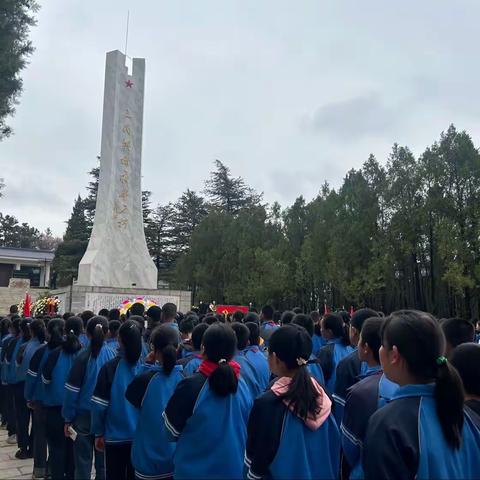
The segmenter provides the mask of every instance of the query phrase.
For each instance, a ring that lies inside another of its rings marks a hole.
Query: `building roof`
[[[41,261],[52,262],[56,252],[49,250],[28,249],[24,248],[0,247],[0,258],[4,259],[27,260],[37,260]]]

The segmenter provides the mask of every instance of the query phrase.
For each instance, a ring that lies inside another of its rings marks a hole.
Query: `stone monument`
[[[145,59],[133,58],[132,76],[128,72],[125,55],[119,51],[107,52],[106,63],[99,184],[93,229],[87,250],[79,266],[78,285],[90,286],[153,289],[157,289],[157,270],[148,252],[144,231],[141,197],[141,165],[145,70]]]
[[[160,305],[169,302],[175,303],[182,312],[190,309],[191,294],[187,291],[169,290],[157,290],[157,270],[148,252],[144,232],[141,198],[141,162],[145,75],[145,59],[133,58],[131,75],[126,65],[126,56],[118,50],[107,53],[106,62],[99,185],[93,229],[87,250],[79,265],[78,281],[67,288],[54,291],[61,301],[60,310],[78,312],[88,309],[97,313],[100,308],[113,308],[119,306],[123,300],[146,296]]]

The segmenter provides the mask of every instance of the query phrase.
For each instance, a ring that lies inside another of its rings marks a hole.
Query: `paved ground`
[[[14,455],[18,449],[17,445],[10,445],[6,444],[7,434],[6,430],[0,430],[0,480],[21,479],[32,479],[33,463],[33,459],[23,460],[17,460]]]

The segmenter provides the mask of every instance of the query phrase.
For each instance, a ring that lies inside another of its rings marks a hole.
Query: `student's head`
[[[10,316],[11,315],[18,314],[18,306],[16,305],[11,305],[9,309]]]
[[[310,313],[310,316],[315,325],[316,324],[320,323],[321,317],[319,311],[315,310]]]
[[[366,320],[363,323],[358,343],[358,356],[360,360],[366,362],[369,366],[380,365],[379,350],[381,346],[381,329],[384,322],[384,318],[378,317],[374,317]]]
[[[162,309],[158,306],[157,305],[153,305],[148,309],[146,313],[148,322],[150,328],[153,328],[161,322]]]
[[[234,312],[232,316],[232,322],[234,322],[243,323],[244,321],[245,314],[241,311],[238,310]]]
[[[30,335],[31,338],[35,338],[41,343],[45,342],[46,335],[45,322],[41,319],[35,319],[29,323]]]
[[[451,363],[457,370],[462,380],[467,400],[468,399],[475,399],[480,400],[480,344],[470,343],[464,343],[454,349],[451,356]]]
[[[11,324],[12,323],[10,319],[6,317],[0,321],[0,337],[4,337],[5,336],[10,332]]]
[[[217,323],[208,328],[204,334],[202,343],[204,356],[211,362],[219,365],[209,377],[209,385],[212,391],[220,396],[226,396],[237,391],[238,381],[235,371],[229,363],[235,354],[236,348],[236,337],[234,332],[228,325]]]
[[[266,305],[262,307],[261,313],[261,317],[262,321],[272,321],[273,319],[274,310],[272,306],[270,305]]]
[[[143,316],[133,315],[129,317],[129,320],[134,321],[138,324],[137,325],[141,332],[143,332],[145,328],[145,320]]]
[[[249,345],[254,346],[258,346],[260,343],[260,330],[259,325],[253,322],[248,322],[244,325],[249,329],[250,334],[249,339]]]
[[[329,340],[338,338],[342,339],[344,345],[349,345],[349,341],[348,326],[344,322],[343,318],[339,315],[335,313],[329,313],[323,317],[321,321],[321,334],[324,339]]]
[[[294,314],[298,314],[303,313],[303,309],[300,307],[294,307],[292,310]]]
[[[20,335],[22,330],[21,331],[20,325],[21,321],[20,317],[16,316],[18,317],[12,317],[12,321],[10,329],[10,331],[14,336],[18,336]]]
[[[179,341],[177,332],[170,325],[160,325],[153,330],[150,340],[154,350],[156,361],[162,365],[163,369],[167,375],[170,374],[176,364],[177,358],[177,350]]]
[[[426,384],[435,383],[434,395],[436,404],[436,411],[445,437],[449,445],[454,448],[458,448],[460,444],[463,421],[463,406],[464,400],[461,380],[457,372],[444,357],[445,349],[445,338],[439,325],[435,319],[427,313],[409,310],[395,312],[385,319],[382,329],[382,346],[380,350],[380,358],[384,373],[392,381],[402,386],[408,384]]]
[[[99,311],[98,315],[101,316],[102,316],[108,319],[109,311],[108,309],[104,308],[103,308]]]
[[[66,322],[70,317],[74,316],[75,315],[71,312],[67,312],[63,314],[62,317]]]
[[[104,343],[106,336],[108,332],[108,320],[104,317],[99,316],[95,316],[89,319],[87,324],[86,331],[87,336],[90,340],[90,344],[89,347],[91,355],[94,359],[97,357]]]
[[[78,337],[82,333],[83,329],[83,322],[81,318],[77,316],[73,316],[68,318],[65,322],[65,341],[63,344],[63,350],[67,353],[72,354],[76,352],[81,349],[81,344]]]
[[[125,355],[125,359],[129,364],[134,365],[137,363],[140,358],[142,351],[142,335],[137,323],[132,320],[128,320],[121,325],[118,331],[118,338],[119,344]]]
[[[164,323],[169,322],[173,322],[176,318],[177,311],[177,307],[175,304],[171,303],[167,303],[162,306],[162,322]]]
[[[182,340],[190,339],[194,328],[194,317],[191,315],[184,318],[180,321],[179,328]]]
[[[361,332],[363,324],[368,318],[378,317],[378,313],[372,309],[364,308],[356,311],[353,315],[350,321],[349,336],[351,345],[356,346],[358,345],[360,332]]]
[[[340,311],[336,312],[343,320],[346,325],[349,325],[351,320],[351,318],[348,312],[344,310],[338,310]]]
[[[205,323],[201,323],[197,325],[196,325],[193,330],[191,339],[193,348],[196,351],[200,351],[201,349],[202,344],[203,336],[206,330],[208,329],[209,325]]]
[[[48,349],[52,350],[64,344],[64,331],[65,321],[61,318],[55,318],[50,320],[47,327],[48,339]]]
[[[109,310],[108,314],[108,318],[110,321],[113,320],[120,320],[120,310],[117,308],[113,308]]]
[[[85,310],[80,314],[80,318],[81,316],[83,322],[84,328],[85,330],[87,327],[88,321],[96,315],[91,311],[89,310]]]
[[[303,314],[296,314],[293,319],[291,323],[303,327],[308,333],[311,337],[313,337],[314,331],[314,325],[313,321],[310,316],[302,313]]]
[[[458,318],[450,318],[441,322],[441,327],[445,336],[446,342],[446,356],[449,357],[453,349],[459,345],[466,343],[473,342],[475,337],[474,325],[469,321]]]
[[[296,314],[292,311],[286,311],[282,314],[280,322],[282,326],[283,325],[286,325],[291,323],[295,315]]]
[[[121,326],[121,324],[119,320],[112,320],[108,322],[108,338],[112,339],[116,339],[118,335],[118,332]]]
[[[245,316],[244,319],[244,323],[251,322],[258,323],[256,324],[260,325],[260,319],[259,314],[253,311],[249,311]]]
[[[268,359],[271,372],[279,377],[287,376],[293,378],[286,393],[280,397],[289,404],[295,414],[301,418],[306,419],[309,414],[315,416],[318,412],[317,399],[319,394],[313,386],[311,378],[307,368],[307,364],[312,352],[312,339],[308,332],[302,327],[294,324],[283,326],[272,333],[270,338],[268,350],[269,354]]]
[[[274,323],[278,325],[280,324],[281,316],[282,315],[281,311],[277,310],[275,310],[273,314],[273,319]]]
[[[208,325],[212,325],[217,322],[217,320],[216,316],[212,313],[209,313],[204,317],[203,322],[206,323]]]
[[[134,316],[141,316],[143,317],[145,313],[145,307],[142,303],[136,302],[130,307],[128,311],[128,315],[129,317]]]
[[[250,335],[250,331],[246,325],[241,323],[232,323],[231,327],[235,333],[237,341],[237,349],[240,351],[244,350],[248,345]]]

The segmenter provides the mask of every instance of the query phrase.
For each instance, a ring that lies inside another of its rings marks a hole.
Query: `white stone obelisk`
[[[93,229],[87,250],[79,266],[78,285],[97,287],[110,287],[152,289],[157,289],[157,270],[148,252],[144,232],[141,198],[141,163],[145,73],[145,59],[133,58],[133,70],[130,76],[126,64],[126,56],[119,51],[107,52],[106,64],[99,185]]]

